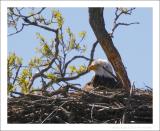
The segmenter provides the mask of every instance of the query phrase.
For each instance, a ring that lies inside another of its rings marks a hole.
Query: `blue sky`
[[[124,64],[127,69],[128,75],[131,81],[135,81],[136,87],[144,87],[144,83],[152,88],[152,30],[152,8],[136,8],[131,16],[124,16],[119,20],[122,22],[133,22],[137,21],[141,23],[137,25],[126,26],[122,26],[117,29],[114,35],[113,41],[121,56]],[[36,55],[35,48],[38,46],[39,42],[36,38],[35,32],[39,32],[47,38],[51,38],[51,34],[41,29],[31,26],[26,28],[20,33],[13,36],[8,37],[8,52],[15,52],[17,55],[22,57],[24,61],[24,64],[27,64],[30,59],[31,58]],[[64,28],[70,27],[73,32],[78,35],[78,32],[82,31],[86,31],[87,35],[83,43],[87,45],[89,51],[86,54],[86,56],[89,56],[89,52],[91,48],[93,43],[96,39],[92,30],[89,24],[88,9],[86,8],[58,8],[61,13],[65,19]],[[105,8],[104,12],[104,16],[106,25],[106,29],[110,32],[113,25],[114,14],[115,8]],[[91,80],[94,74],[95,73],[91,72],[84,76],[79,79],[77,79],[76,83],[81,83],[83,87],[83,85]],[[103,51],[100,46],[97,46],[95,53],[95,58],[99,58],[106,59],[106,57]],[[76,64],[82,63],[79,59]],[[46,11],[44,15],[47,15],[48,11]],[[9,34],[11,30],[9,28],[8,32]]]

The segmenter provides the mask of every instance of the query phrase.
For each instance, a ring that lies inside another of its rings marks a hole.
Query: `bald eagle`
[[[102,59],[96,59],[98,60],[94,60],[88,68],[88,71],[94,71],[95,73],[95,75],[91,81],[92,82],[87,83],[83,89],[86,91],[90,91],[98,87],[100,89],[110,88],[114,88],[118,87],[118,85],[115,75],[113,73],[112,67],[110,63],[106,60]]]

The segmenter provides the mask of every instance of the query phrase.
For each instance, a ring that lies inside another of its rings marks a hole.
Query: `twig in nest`
[[[94,120],[93,119],[93,115],[94,105],[93,103],[91,110],[91,119],[92,123]]]
[[[54,113],[58,111],[59,107],[60,108],[67,103],[71,101],[67,101],[65,102],[58,107],[49,114],[41,123],[42,124]]]

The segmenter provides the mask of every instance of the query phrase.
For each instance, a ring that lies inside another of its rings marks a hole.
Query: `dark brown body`
[[[95,89],[96,88],[100,89],[101,90],[105,89],[106,88],[112,88],[110,89],[115,88],[119,88],[119,85],[117,81],[113,78],[109,78],[101,76],[96,75],[96,76],[93,77],[92,81],[86,84],[84,88],[85,91],[90,91]]]
[[[94,87],[100,86],[104,86],[108,88],[113,88],[118,85],[117,84],[117,83],[114,78],[109,78],[101,76],[95,75],[97,76],[93,77],[92,82]]]

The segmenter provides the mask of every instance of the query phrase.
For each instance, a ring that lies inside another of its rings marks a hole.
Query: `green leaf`
[[[36,65],[37,64],[33,62],[35,61],[31,59],[29,63],[30,68],[31,67],[35,67]]]
[[[29,88],[28,90],[27,86],[23,86],[22,88],[21,86],[21,92],[24,94],[28,94],[29,92]]]
[[[70,38],[70,39],[74,37],[74,36],[70,28],[68,27],[66,30],[66,31],[68,34]]]
[[[71,39],[70,42],[69,47],[70,49],[74,49],[75,47],[75,39]]]
[[[75,66],[69,66],[70,72],[73,72],[71,73],[76,72],[76,70],[77,70]]]
[[[22,63],[22,61],[23,59],[19,57],[18,58],[17,56],[15,61],[17,65],[21,65]]]
[[[13,74],[11,70],[8,70],[8,77],[11,78]]]
[[[78,49],[80,49],[80,47],[81,49],[80,44],[77,44],[75,48]]]
[[[41,50],[43,54],[48,56],[51,55],[52,55],[52,53],[48,45],[46,44],[44,44]]]
[[[69,34],[71,34],[71,31],[69,27],[67,27],[66,32]]]
[[[129,8],[119,8],[119,10],[125,13],[127,13],[128,9]]]
[[[61,28],[64,22],[64,18],[63,18],[61,13],[59,11],[55,10],[53,10],[53,15],[57,22],[58,23],[58,27]]]
[[[25,76],[21,76],[19,77],[18,78],[18,83],[21,88],[21,92],[25,94],[28,94],[29,92],[28,86],[29,82],[28,79],[27,81]]]
[[[18,77],[18,81],[19,85],[23,85],[21,84],[25,83],[25,77],[21,75],[21,76]]]
[[[8,93],[12,92],[14,89],[14,88],[13,84],[9,83],[8,84]]]
[[[18,65],[22,64],[22,58],[21,58],[15,55],[17,54],[13,53],[10,53],[8,57],[8,65],[11,66],[15,65],[16,66],[20,66]]]
[[[27,69],[23,69],[22,74],[24,76],[28,76],[29,74],[29,70]]]
[[[79,74],[85,72],[87,69],[87,67],[83,65],[82,65],[79,67],[80,68],[75,71]]]
[[[84,31],[80,32],[79,33],[79,37],[83,37],[82,38],[86,36],[86,32]]]
[[[57,80],[57,76],[51,73],[48,73],[47,75],[48,79],[51,79],[55,81]]]
[[[16,57],[15,53],[13,53],[9,55],[8,59],[8,63],[9,65],[13,65],[15,63]]]
[[[63,37],[60,33],[58,36],[59,41],[60,40],[64,39],[63,38]]]
[[[45,42],[45,38],[39,33],[38,32],[36,33],[37,39],[39,39],[43,42]]]

